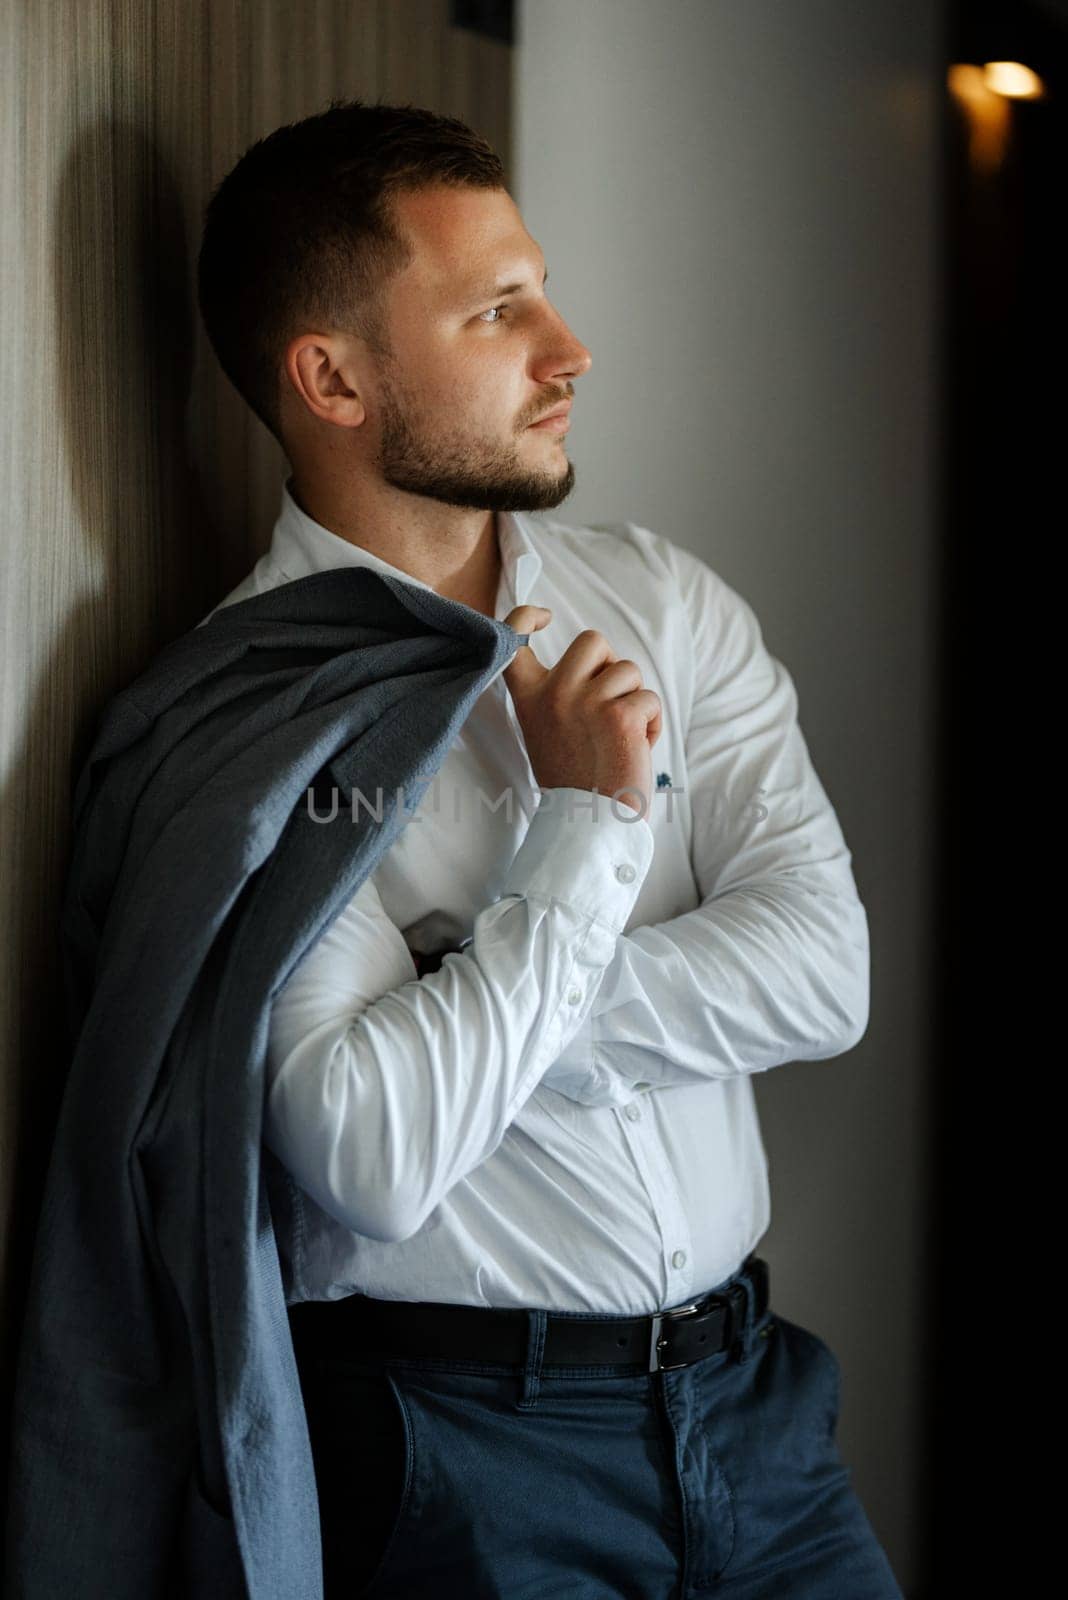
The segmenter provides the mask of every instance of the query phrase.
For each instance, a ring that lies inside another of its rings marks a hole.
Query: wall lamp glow
[[[1002,165],[1011,131],[1011,99],[1039,99],[1045,97],[1045,89],[1041,79],[1026,66],[1015,62],[988,62],[982,67],[967,63],[955,63],[947,71],[947,85],[965,116],[969,131],[969,161],[976,170],[985,175],[995,174]]]
[[[986,85],[994,93],[1010,98],[1035,99],[1044,97],[1045,91],[1042,81],[1031,69],[1020,63],[1012,61],[992,61],[984,64],[983,74]]]

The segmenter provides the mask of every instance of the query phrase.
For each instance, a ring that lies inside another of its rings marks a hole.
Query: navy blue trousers
[[[448,1360],[325,1357],[297,1346],[320,1502],[326,1600],[443,1600],[687,1600],[721,1591],[732,1600],[903,1600],[902,1593],[851,1482],[835,1441],[840,1393],[840,1365],[825,1341],[769,1309],[754,1322],[748,1297],[744,1329],[732,1347],[680,1369],[648,1374],[611,1366],[555,1367],[542,1364],[545,1312],[531,1311],[526,1368]]]

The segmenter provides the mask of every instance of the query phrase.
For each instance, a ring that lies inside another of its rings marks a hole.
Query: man
[[[211,199],[200,260],[201,313],[225,371],[282,445],[291,468],[269,550],[222,606],[324,570],[358,564],[436,592],[532,636],[483,693],[405,830],[291,976],[272,1007],[264,1139],[289,1177],[273,1211],[316,1468],[327,1596],[688,1596],[722,1581],[739,1597],[901,1596],[835,1446],[839,1366],[823,1340],[770,1310],[766,1268],[753,1253],[769,1222],[768,1182],[750,1075],[790,1061],[826,1059],[854,1046],[868,1023],[868,931],[838,821],[807,756],[790,675],[765,649],[753,610],[698,557],[643,527],[576,527],[548,517],[574,487],[566,420],[592,358],[548,298],[546,261],[505,188],[498,158],[472,129],[424,110],[348,103],[273,134],[245,154]]]

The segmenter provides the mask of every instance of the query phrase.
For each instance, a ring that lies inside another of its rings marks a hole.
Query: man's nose
[[[581,378],[593,364],[593,358],[582,340],[576,338],[562,316],[554,338],[547,342],[544,359],[539,364],[537,375],[540,379],[551,378]]]

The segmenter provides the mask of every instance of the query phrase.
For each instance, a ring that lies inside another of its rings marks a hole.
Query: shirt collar
[[[361,565],[429,590],[430,585],[321,525],[301,509],[290,492],[291,476],[282,485],[280,510],[273,529],[270,548],[271,562],[288,582],[316,572],[350,565]],[[497,522],[503,579],[514,606],[525,603],[541,571],[542,563],[524,518],[519,513],[497,512]]]

